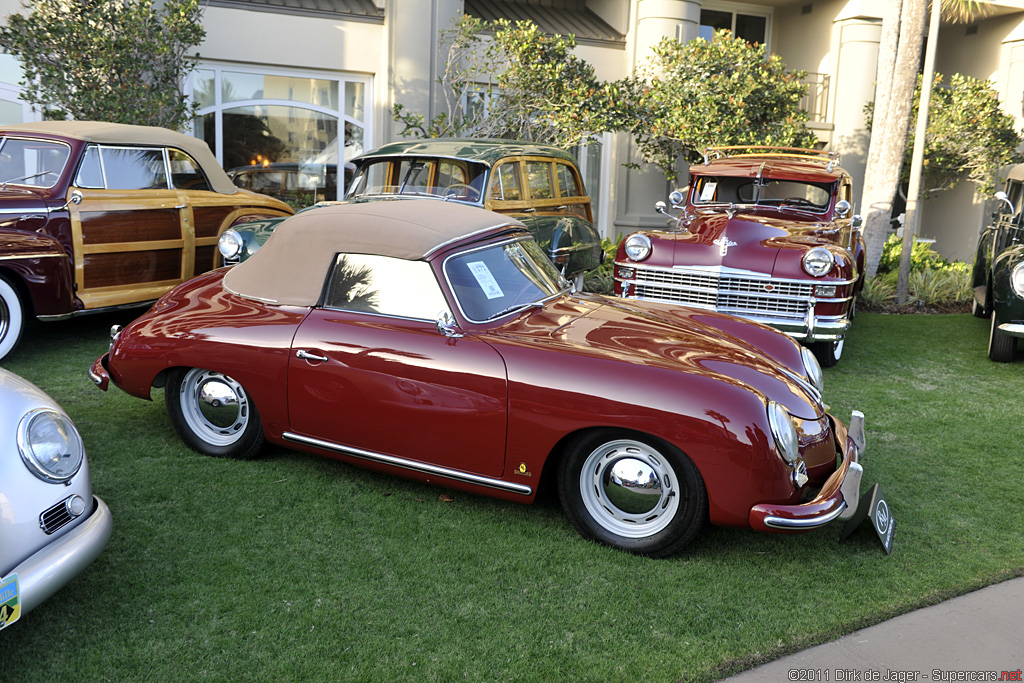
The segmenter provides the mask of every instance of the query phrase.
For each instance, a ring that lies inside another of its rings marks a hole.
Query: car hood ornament
[[[729,247],[737,245],[737,242],[730,240],[724,235],[723,235],[717,239],[713,241],[713,244],[719,245],[720,249],[720,254],[722,257],[726,257]]]

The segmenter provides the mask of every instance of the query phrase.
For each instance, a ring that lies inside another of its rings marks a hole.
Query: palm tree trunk
[[[886,4],[877,71],[875,108],[861,204],[865,213],[864,234],[866,245],[866,269],[868,278],[876,274],[885,239],[889,233],[892,202],[898,187],[920,57],[920,50],[924,35],[925,0],[893,0]]]

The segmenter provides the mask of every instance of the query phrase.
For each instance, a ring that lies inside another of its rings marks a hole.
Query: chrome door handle
[[[568,209],[567,205],[561,205],[559,206],[554,207],[555,212],[556,211],[564,211]]]
[[[302,359],[310,361],[326,362],[329,359],[325,356],[321,356],[299,349],[296,353],[296,357]]]

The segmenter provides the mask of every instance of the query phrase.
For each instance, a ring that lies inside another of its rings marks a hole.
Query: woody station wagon
[[[55,320],[92,312],[144,304],[154,300],[174,286],[218,265],[216,247],[219,235],[234,223],[294,213],[282,202],[234,186],[203,141],[161,128],[94,122],[51,121],[0,128],[0,360],[16,347],[28,319]]]
[[[509,140],[489,139],[426,139],[389,144],[350,160],[356,169],[345,196],[346,202],[391,201],[418,199],[440,200],[478,206],[519,220],[525,224],[545,253],[561,272],[581,287],[584,273],[599,265],[603,257],[599,236],[593,225],[591,203],[572,155],[554,146]],[[270,220],[233,230],[225,235],[219,247],[226,263],[236,263],[246,259],[263,244],[280,221]]]

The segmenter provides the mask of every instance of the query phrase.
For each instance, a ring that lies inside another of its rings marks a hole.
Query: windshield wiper
[[[18,177],[3,181],[0,181],[0,189],[6,189],[7,184],[24,180],[26,180],[40,176],[54,173],[53,171],[47,170],[42,171],[20,177]]]
[[[512,312],[522,310],[533,307],[534,308],[544,308],[544,301],[534,301],[525,303],[515,304],[504,309],[495,314],[491,318],[492,320]]]

